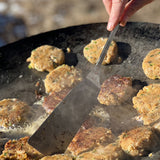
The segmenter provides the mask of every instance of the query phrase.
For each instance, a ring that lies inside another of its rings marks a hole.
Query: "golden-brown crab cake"
[[[0,154],[0,159],[3,160],[38,160],[44,156],[34,148],[28,144],[28,141],[29,137],[24,137],[17,140],[10,140],[6,143],[3,151],[1,155]]]
[[[160,48],[156,48],[158,49],[155,49],[149,52],[147,55],[144,59],[142,65],[143,70],[146,76],[151,79],[160,79]]]
[[[101,86],[101,89],[97,98],[100,103],[106,105],[119,105],[124,102],[126,101],[133,95],[132,80],[130,77],[123,77],[116,75],[105,80]]]
[[[157,108],[160,108],[160,84],[151,84],[149,85],[142,88],[144,89],[139,90],[139,91],[135,97],[133,97],[133,104],[134,104],[133,106],[139,113],[143,115],[143,114],[147,114]]]
[[[101,127],[92,127],[90,128],[85,130],[81,130],[81,131],[77,133],[70,144],[67,149],[67,152],[70,152],[73,156],[77,156],[79,154],[83,152],[88,151],[100,145],[108,144],[114,141],[115,139],[115,137],[109,129]]]
[[[85,152],[77,156],[76,160],[89,160],[90,158],[91,160],[104,160],[104,157],[102,156],[102,158],[98,158],[98,154],[94,153],[93,151]],[[103,158],[103,159],[102,159]]]
[[[61,91],[63,89],[73,87],[73,85],[77,82],[81,80],[81,75],[80,71],[78,71],[75,67],[66,65],[63,65],[58,67],[52,71],[47,75],[45,80],[44,81],[46,93],[57,92]]]
[[[86,160],[90,159],[97,160],[124,160],[128,157],[127,156],[119,144],[115,142],[116,143],[112,143],[106,146],[100,146],[96,148],[95,148],[91,151],[83,153],[78,156],[76,160]]]
[[[71,89],[72,88],[66,88],[58,92],[53,92],[49,95],[44,98],[44,101],[42,105],[48,114],[50,114],[56,107],[67,95]]]
[[[58,66],[64,63],[65,59],[64,53],[63,50],[53,46],[49,45],[44,45],[42,46],[41,46],[37,48],[31,52],[31,56],[27,59],[27,62],[30,62],[29,67],[30,68],[32,68],[42,72],[43,71],[47,71],[49,72],[56,68]]]
[[[146,125],[152,125],[152,123],[153,123],[160,119],[160,107],[157,108],[153,109],[155,110],[152,110],[149,112],[145,114],[142,114],[140,115],[143,121],[143,124]]]
[[[63,154],[65,155],[59,154],[55,154],[57,155],[47,156],[46,156],[39,160],[73,160],[73,158],[71,156],[67,155]]]
[[[87,45],[85,46],[83,50],[84,56],[90,63],[95,64],[99,58],[100,55],[106,42],[109,39],[105,38],[98,38],[100,39],[93,40]],[[116,57],[117,59],[117,54],[118,50],[116,42],[112,41],[107,53],[102,63],[103,65],[108,64],[109,64],[114,61],[115,61]]]
[[[143,156],[147,154],[148,154],[148,152],[156,151],[158,149],[160,141],[154,129],[148,126],[145,126],[141,127],[131,130],[127,132],[122,133],[119,138],[120,138],[120,144],[123,150],[128,154],[132,156]]]
[[[17,125],[21,123],[25,122],[26,118],[27,118],[27,114],[28,114],[31,108],[25,103],[17,99],[13,98],[14,99],[4,99],[0,101],[0,126],[5,128],[12,127],[15,125]]]

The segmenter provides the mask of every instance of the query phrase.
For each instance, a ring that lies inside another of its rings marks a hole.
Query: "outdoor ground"
[[[32,35],[47,31],[65,27],[68,26],[98,22],[105,22],[108,20],[108,16],[103,5],[102,0],[0,0],[0,45],[10,42],[14,41],[23,37]],[[160,0],[156,0],[150,4],[142,9],[133,16],[130,20],[133,21],[140,21],[154,23],[160,23]]]

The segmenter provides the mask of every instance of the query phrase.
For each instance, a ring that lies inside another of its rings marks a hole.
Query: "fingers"
[[[112,0],[103,0],[103,3],[106,9],[106,10],[110,16],[110,14],[112,5]]]
[[[132,1],[128,2],[126,6],[123,14],[120,21],[121,21],[120,24],[121,26],[125,26],[129,18],[138,10],[144,6],[152,2],[154,0],[130,0]]]
[[[112,31],[117,24],[119,23],[120,19],[121,15],[122,16],[125,6],[128,1],[129,0],[112,0],[111,4],[111,8],[107,10],[111,11],[110,12],[110,16],[108,22],[107,29],[110,31]],[[107,0],[106,1],[107,3]]]
[[[103,2],[107,11],[109,15],[109,18],[107,28],[110,31],[112,31],[119,22],[121,26],[125,26],[127,21],[128,21],[129,17],[130,17],[138,10],[149,3],[150,3],[155,0],[103,0]]]

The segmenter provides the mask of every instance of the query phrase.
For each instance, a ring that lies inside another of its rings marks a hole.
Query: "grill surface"
[[[92,24],[70,27],[62,29],[52,31],[44,33],[27,38],[5,46],[0,48],[0,100],[7,98],[17,98],[33,106],[35,111],[37,115],[34,120],[40,116],[44,114],[44,110],[39,106],[32,105],[37,101],[35,94],[36,89],[35,85],[39,80],[42,85],[42,95],[45,95],[43,85],[43,81],[47,73],[43,73],[32,69],[28,69],[28,64],[26,60],[30,55],[31,50],[35,49],[37,47],[45,44],[52,45],[63,49],[66,53],[66,64],[73,65],[82,70],[84,76],[90,71],[94,64],[91,64],[84,58],[83,53],[83,47],[89,43],[92,39],[96,39],[100,37],[106,37],[110,34],[106,29],[106,23],[100,23],[98,24]],[[117,42],[119,55],[122,57],[123,61],[121,64],[115,64],[104,66],[102,67],[101,76],[101,83],[107,78],[115,74],[123,76],[127,76],[132,77],[134,86],[142,86],[145,84],[155,83],[159,83],[159,80],[149,80],[144,74],[141,66],[143,59],[150,50],[160,47],[160,24],[140,23],[128,23],[125,28],[120,28],[116,35],[114,40]],[[118,136],[123,131],[131,129],[137,126],[141,126],[142,122],[136,121],[134,117],[138,115],[136,111],[133,109],[131,101],[121,106],[104,106],[106,111],[108,112],[110,118],[106,126],[110,128],[114,134]],[[2,133],[1,143],[2,147],[7,138],[13,138],[17,136],[17,135],[6,133]],[[22,131],[18,136],[19,137],[21,137],[28,134]],[[66,48],[68,47],[71,49],[71,53],[67,53]],[[9,132],[12,133],[12,130]]]

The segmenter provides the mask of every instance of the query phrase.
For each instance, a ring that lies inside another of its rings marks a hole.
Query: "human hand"
[[[120,23],[121,26],[125,26],[129,18],[130,17],[138,10],[149,3],[150,3],[155,0],[103,0],[104,5],[109,15],[108,25],[107,26],[107,30],[112,31],[117,24]]]

